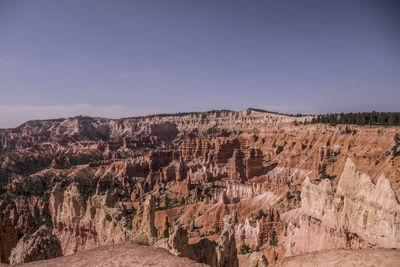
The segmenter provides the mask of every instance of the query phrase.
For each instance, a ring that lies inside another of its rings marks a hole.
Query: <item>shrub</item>
[[[319,165],[318,168],[318,174],[321,179],[324,179],[329,178],[331,177],[327,174],[326,169],[326,164],[321,164],[323,165]]]
[[[271,246],[275,248],[276,246],[277,248],[278,242],[277,234],[275,230],[275,229],[272,229],[270,238],[269,243]]]
[[[250,247],[244,243],[241,245],[240,252],[242,254],[246,254],[250,252]]]
[[[259,220],[267,215],[267,213],[266,215],[262,209],[260,209],[256,218],[258,220]]]

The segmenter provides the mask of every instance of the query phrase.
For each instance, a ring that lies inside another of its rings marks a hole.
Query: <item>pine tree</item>
[[[260,209],[257,217],[257,220],[259,220],[264,217],[266,216],[264,215],[266,215],[262,209]]]
[[[323,165],[319,165],[318,170],[319,175],[321,179],[323,179],[330,178],[330,177],[327,173],[326,168],[326,164],[321,164]]]
[[[278,245],[278,241],[277,234],[275,230],[276,229],[272,229],[270,238],[269,242],[270,246],[272,246],[274,249],[274,257],[276,260],[276,248]]]
[[[250,247],[244,243],[241,245],[240,252],[242,254],[246,254],[250,252]]]

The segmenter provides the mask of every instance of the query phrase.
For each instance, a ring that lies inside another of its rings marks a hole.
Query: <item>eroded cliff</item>
[[[340,126],[293,124],[310,118],[304,117],[292,117],[248,110],[243,112],[223,111],[175,116],[155,116],[116,120],[82,117],[56,120],[28,122],[15,129],[1,130],[0,203],[0,226],[9,221],[5,236],[13,241],[7,244],[0,242],[1,261],[7,260],[11,250],[25,234],[32,235],[45,224],[60,243],[63,256],[100,246],[132,242],[161,246],[175,254],[215,266],[220,262],[228,262],[221,265],[235,264],[233,246],[240,257],[253,262],[274,262],[286,256],[310,251],[333,248],[398,247],[399,240],[398,223],[399,170],[400,160],[388,154],[393,144],[393,137],[398,128],[352,126],[358,132],[344,133]],[[318,170],[321,165],[326,165],[327,180],[322,178]],[[226,230],[225,216],[231,216],[230,230]],[[275,231],[277,244],[271,247],[270,241]]]

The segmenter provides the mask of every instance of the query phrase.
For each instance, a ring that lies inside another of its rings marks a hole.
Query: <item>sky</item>
[[[251,107],[291,113],[317,113],[371,111],[400,111],[400,2],[393,0],[278,1],[238,0],[112,0],[0,0],[0,128],[15,127],[27,120],[88,115],[115,118],[166,112],[201,111],[216,109],[242,110]]]

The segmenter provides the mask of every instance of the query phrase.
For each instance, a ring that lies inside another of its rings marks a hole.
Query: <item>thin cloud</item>
[[[151,109],[135,108],[117,105],[100,106],[96,106],[85,104],[74,104],[72,105],[53,105],[49,106],[19,105],[14,106],[0,105],[0,128],[8,128],[15,127],[29,120],[42,119],[49,119],[73,117],[78,115],[98,117],[117,118],[145,115],[166,112],[168,111],[157,109]]]

